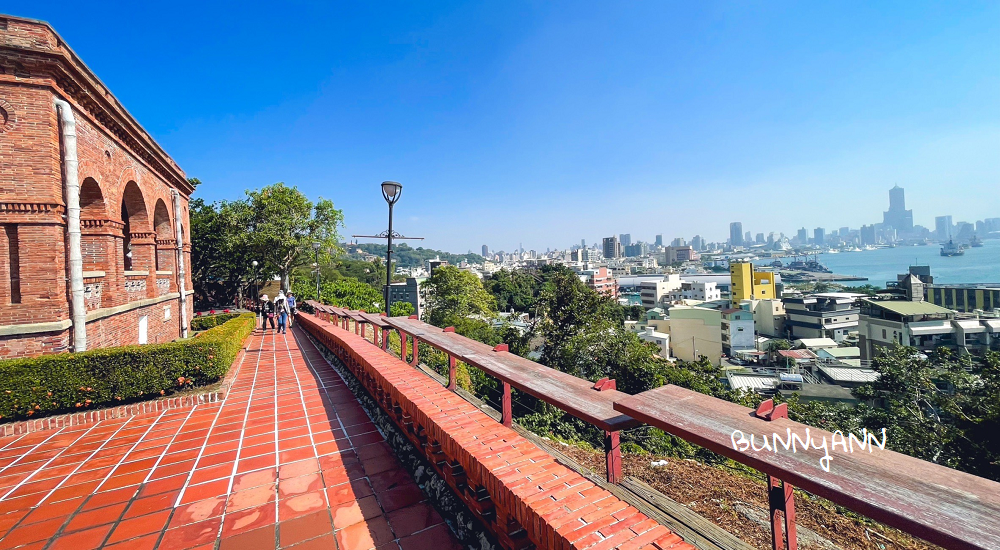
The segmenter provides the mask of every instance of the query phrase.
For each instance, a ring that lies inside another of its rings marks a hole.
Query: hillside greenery
[[[457,265],[463,261],[474,264],[482,264],[484,259],[481,255],[472,253],[462,254],[455,254],[437,250],[420,247],[413,248],[404,242],[393,244],[393,260],[400,267],[406,268],[423,266],[425,261],[433,259],[437,257],[453,265]],[[357,258],[356,250],[361,250],[367,253],[375,255],[383,259],[386,254],[386,245],[375,243],[362,243],[358,244],[342,245],[352,258]]]

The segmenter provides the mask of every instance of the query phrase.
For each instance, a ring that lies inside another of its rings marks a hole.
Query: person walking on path
[[[261,314],[261,330],[266,333],[268,320],[270,322],[272,330],[275,328],[274,315],[274,307],[267,294],[263,294],[260,298],[260,301],[258,307]]]
[[[278,319],[278,326],[277,330],[282,334],[286,333],[289,310],[287,299],[283,292],[279,290],[277,297],[275,298],[274,307],[275,313]]]
[[[287,296],[287,302],[290,314],[289,319],[288,325],[289,327],[293,326],[296,313],[297,313],[297,303],[295,295],[293,293],[289,292]]]

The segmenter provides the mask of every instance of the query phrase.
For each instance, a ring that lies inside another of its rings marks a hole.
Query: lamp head
[[[312,247],[317,251],[321,248],[321,244],[319,241],[315,241],[312,243]]]
[[[256,267],[257,265],[258,267],[258,263],[255,259],[253,262],[252,260],[252,266]]]
[[[387,203],[391,205],[398,201],[401,194],[402,185],[400,183],[392,181],[384,181],[381,185],[383,196]]]

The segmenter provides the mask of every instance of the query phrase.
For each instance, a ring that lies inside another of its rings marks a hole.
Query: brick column
[[[145,297],[150,298],[156,296],[155,254],[156,252],[154,234],[145,232],[134,232],[130,234],[130,239],[132,254],[132,271],[147,271]]]

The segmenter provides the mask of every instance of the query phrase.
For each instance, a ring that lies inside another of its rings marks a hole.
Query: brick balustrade
[[[638,549],[693,548],[674,533],[576,472],[560,464],[550,455],[511,429],[501,425],[473,405],[399,359],[384,352],[361,336],[314,316],[298,315],[298,323],[341,360],[433,467],[505,548],[590,549]]]

